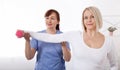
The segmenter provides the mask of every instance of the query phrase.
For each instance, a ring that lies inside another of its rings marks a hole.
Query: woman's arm
[[[28,60],[32,59],[34,57],[36,50],[33,48],[31,48],[30,43],[30,37],[29,33],[25,33],[24,35],[25,41],[26,39],[25,44],[25,55]]]
[[[65,61],[70,61],[71,57],[71,53],[69,47],[68,49],[67,45],[68,47],[67,42],[63,42],[61,43],[62,47],[63,57]]]
[[[80,37],[81,33],[80,31],[74,31],[66,32],[59,34],[54,34],[42,33],[30,32],[29,30],[29,34],[32,35],[30,36],[38,40],[45,41],[46,42],[57,43],[66,42],[73,43],[74,40],[78,37]]]
[[[108,57],[110,64],[110,70],[118,70],[118,66],[116,56],[115,57],[116,53],[115,55],[114,51],[111,50],[108,55]]]
[[[109,46],[110,49],[108,54],[108,58],[110,63],[110,70],[118,70],[117,55],[115,49],[115,47],[112,41],[110,43],[110,48]]]
[[[54,34],[43,33],[29,32],[31,36],[32,37],[38,40],[39,40],[47,42],[58,43],[64,42],[62,41],[68,42],[71,40],[69,39],[75,35],[73,34],[75,33],[68,32],[68,33]],[[71,35],[72,33],[73,35]]]

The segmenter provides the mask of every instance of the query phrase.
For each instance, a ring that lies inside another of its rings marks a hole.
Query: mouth
[[[46,25],[51,26],[53,24],[48,24]]]
[[[92,24],[86,24],[89,25],[94,25]]]

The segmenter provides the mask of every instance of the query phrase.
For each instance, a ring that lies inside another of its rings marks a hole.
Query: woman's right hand
[[[30,34],[26,32],[25,34],[24,32],[24,36],[23,36],[26,41],[30,41]]]

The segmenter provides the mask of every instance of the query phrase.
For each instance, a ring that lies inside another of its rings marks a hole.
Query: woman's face
[[[96,30],[96,26],[95,19],[94,15],[92,14],[93,13],[88,10],[87,9],[84,13],[83,20],[84,18],[83,23],[84,21],[84,25],[86,28],[86,30]]]
[[[52,14],[47,17],[45,17],[45,20],[47,28],[51,28],[49,29],[53,28],[56,28],[56,26],[59,22],[57,19],[56,13],[53,12]]]

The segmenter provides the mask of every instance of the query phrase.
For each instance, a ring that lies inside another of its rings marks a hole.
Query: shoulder
[[[112,48],[113,50],[114,44],[113,37],[107,36],[105,36],[105,42],[106,46],[109,50],[109,52]]]
[[[66,37],[73,38],[73,37],[76,38],[81,37],[82,34],[81,31],[67,31],[69,32],[64,32],[64,34]]]
[[[72,34],[76,35],[77,34],[81,35],[83,33],[80,31],[70,31],[66,32],[68,34]]]
[[[46,33],[46,30],[42,30],[40,31],[35,31],[38,33]],[[37,42],[38,40],[32,37],[31,41],[32,40],[33,40]]]
[[[58,30],[57,29],[56,34],[64,33],[62,31]]]

